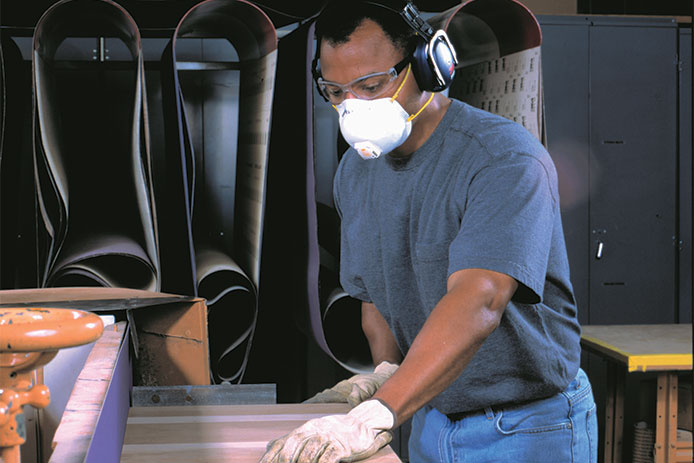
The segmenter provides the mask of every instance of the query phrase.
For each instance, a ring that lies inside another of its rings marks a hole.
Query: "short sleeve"
[[[358,258],[352,251],[350,247],[350,243],[345,240],[345,233],[340,233],[340,264],[339,279],[342,289],[352,297],[364,302],[372,302],[361,277],[359,273],[359,265]],[[343,216],[341,204],[340,189],[344,166],[344,159],[338,166],[333,182],[333,199],[334,205],[340,220],[343,220]]]
[[[548,165],[533,155],[515,153],[495,157],[489,164],[479,170],[468,184],[459,186],[467,191],[460,191],[462,218],[459,232],[450,245],[448,274],[467,268],[481,268],[507,274],[519,282],[519,288],[513,298],[517,302],[533,304],[541,302],[556,213],[556,174],[552,165]]]

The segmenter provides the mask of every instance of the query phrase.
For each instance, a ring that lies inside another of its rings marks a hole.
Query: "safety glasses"
[[[387,71],[369,74],[358,78],[346,84],[341,84],[324,80],[321,76],[317,81],[319,89],[325,98],[335,105],[341,103],[345,98],[347,92],[351,93],[357,98],[367,100],[376,98],[383,94],[389,88],[389,84],[395,80],[409,62],[411,58],[408,56]]]

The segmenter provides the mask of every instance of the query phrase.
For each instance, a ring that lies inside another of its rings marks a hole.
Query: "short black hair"
[[[416,33],[397,12],[405,5],[405,1],[393,1],[383,0],[370,2],[366,1],[341,1],[333,0],[328,3],[321,12],[317,19],[315,29],[315,35],[318,48],[325,39],[331,44],[338,45],[348,42],[350,36],[365,19],[369,19],[377,23],[398,49],[402,50],[405,55],[412,53],[416,42]]]

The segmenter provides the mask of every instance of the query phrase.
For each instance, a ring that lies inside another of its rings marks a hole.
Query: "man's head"
[[[349,2],[333,0],[328,3],[319,16],[316,25],[316,36],[318,44],[318,51],[314,67],[314,77],[317,79],[322,76],[327,80],[323,63],[318,57],[323,57],[323,51],[326,47],[337,48],[352,41],[357,31],[369,24],[376,25],[380,31],[379,45],[394,47],[401,56],[398,62],[404,58],[409,59],[412,71],[421,90],[437,92],[445,89],[450,85],[457,62],[454,49],[444,31],[440,30],[436,31],[423,19],[411,0],[358,0]]]
[[[316,35],[318,46],[316,75],[322,92],[334,104],[341,103],[342,97],[349,98],[373,99],[387,92],[389,97],[394,93],[398,82],[403,80],[404,71],[418,39],[414,31],[398,14],[398,10],[365,1],[347,2],[332,1],[324,9],[316,22]],[[378,75],[378,91],[369,93],[370,89],[375,88],[367,76]],[[333,91],[326,92],[325,86],[321,85],[322,81],[337,83]],[[414,82],[409,82],[408,87],[418,90]],[[339,84],[350,86],[350,90],[340,88]],[[366,81],[359,80],[354,86],[348,84],[366,77]],[[359,95],[359,89],[364,89],[364,93]]]
[[[432,108],[442,108],[438,104],[428,107],[434,98],[435,85],[426,51],[431,43],[418,35],[431,38],[439,48],[439,36],[445,35],[441,30],[434,34],[412,5],[402,0],[396,6],[376,4],[367,1],[331,3],[325,8],[317,20],[316,33],[319,48],[314,66],[315,78],[323,96],[333,104],[340,116],[340,127],[343,137],[362,157],[373,158],[396,149],[403,152],[416,145],[427,124],[415,130],[417,136],[410,140],[413,125],[424,119]],[[451,79],[455,59],[445,61]],[[428,77],[421,80],[421,67],[427,67]],[[450,45],[445,37],[445,46]],[[422,118],[415,120],[422,113]]]
[[[405,56],[413,52],[417,39],[414,30],[398,15],[396,7],[391,11],[391,7],[384,3],[387,8],[368,2],[341,2],[333,1],[327,5],[318,18],[315,31],[318,47],[325,41],[334,46],[346,43],[356,28],[362,24],[365,18],[375,22],[383,31],[392,44]]]

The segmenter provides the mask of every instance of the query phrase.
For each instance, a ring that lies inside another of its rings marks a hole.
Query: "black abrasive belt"
[[[264,301],[272,301],[263,307],[277,311],[288,310],[276,293],[290,295],[293,303],[294,318],[301,330],[308,336],[332,359],[349,371],[360,372],[372,369],[368,344],[362,332],[360,302],[348,295],[340,286],[338,277],[339,259],[340,221],[332,202],[332,181],[337,163],[337,115],[329,104],[315,94],[311,70],[314,48],[314,26],[310,23],[303,25],[281,39],[275,104],[276,116],[273,120],[270,161],[271,181],[268,185],[268,206],[267,221],[275,225],[266,230],[266,239],[275,252],[264,257],[264,274],[276,290]]]
[[[23,226],[32,222],[34,204],[32,180],[33,176],[30,156],[23,156],[26,152],[25,136],[27,124],[30,124],[31,92],[28,69],[16,44],[10,37],[3,35],[0,45],[0,289],[10,289],[22,284],[35,284],[35,250],[36,244],[32,234]],[[22,281],[22,272],[30,275],[29,281]]]
[[[39,230],[42,246],[43,286],[112,286],[155,291],[160,289],[156,220],[151,177],[143,60],[140,36],[135,22],[122,7],[108,0],[63,0],[50,7],[37,22],[33,39],[34,131],[34,161],[37,198],[40,215]],[[69,54],[70,38],[93,38],[106,37],[125,46],[129,52],[129,59],[116,62],[101,60],[74,62],[60,58]]]
[[[516,0],[468,0],[429,19],[433,26],[445,29],[458,55],[459,61],[454,79],[449,90],[449,95],[481,109],[504,117],[520,124],[546,146],[546,133],[543,100],[541,56],[541,42],[542,36],[538,20],[528,8]]]
[[[164,274],[163,287],[168,292],[206,297],[209,309],[208,327],[213,381],[241,381],[247,362],[257,318],[258,306],[257,296],[265,199],[268,143],[277,54],[277,40],[274,26],[260,9],[243,0],[206,0],[191,8],[178,23],[172,40],[162,56],[162,86],[166,139],[166,203],[161,205],[161,250]],[[232,46],[238,56],[232,61],[219,49],[219,39]],[[200,39],[197,53],[192,52],[188,39]],[[209,41],[216,42],[216,47],[207,48]]]

